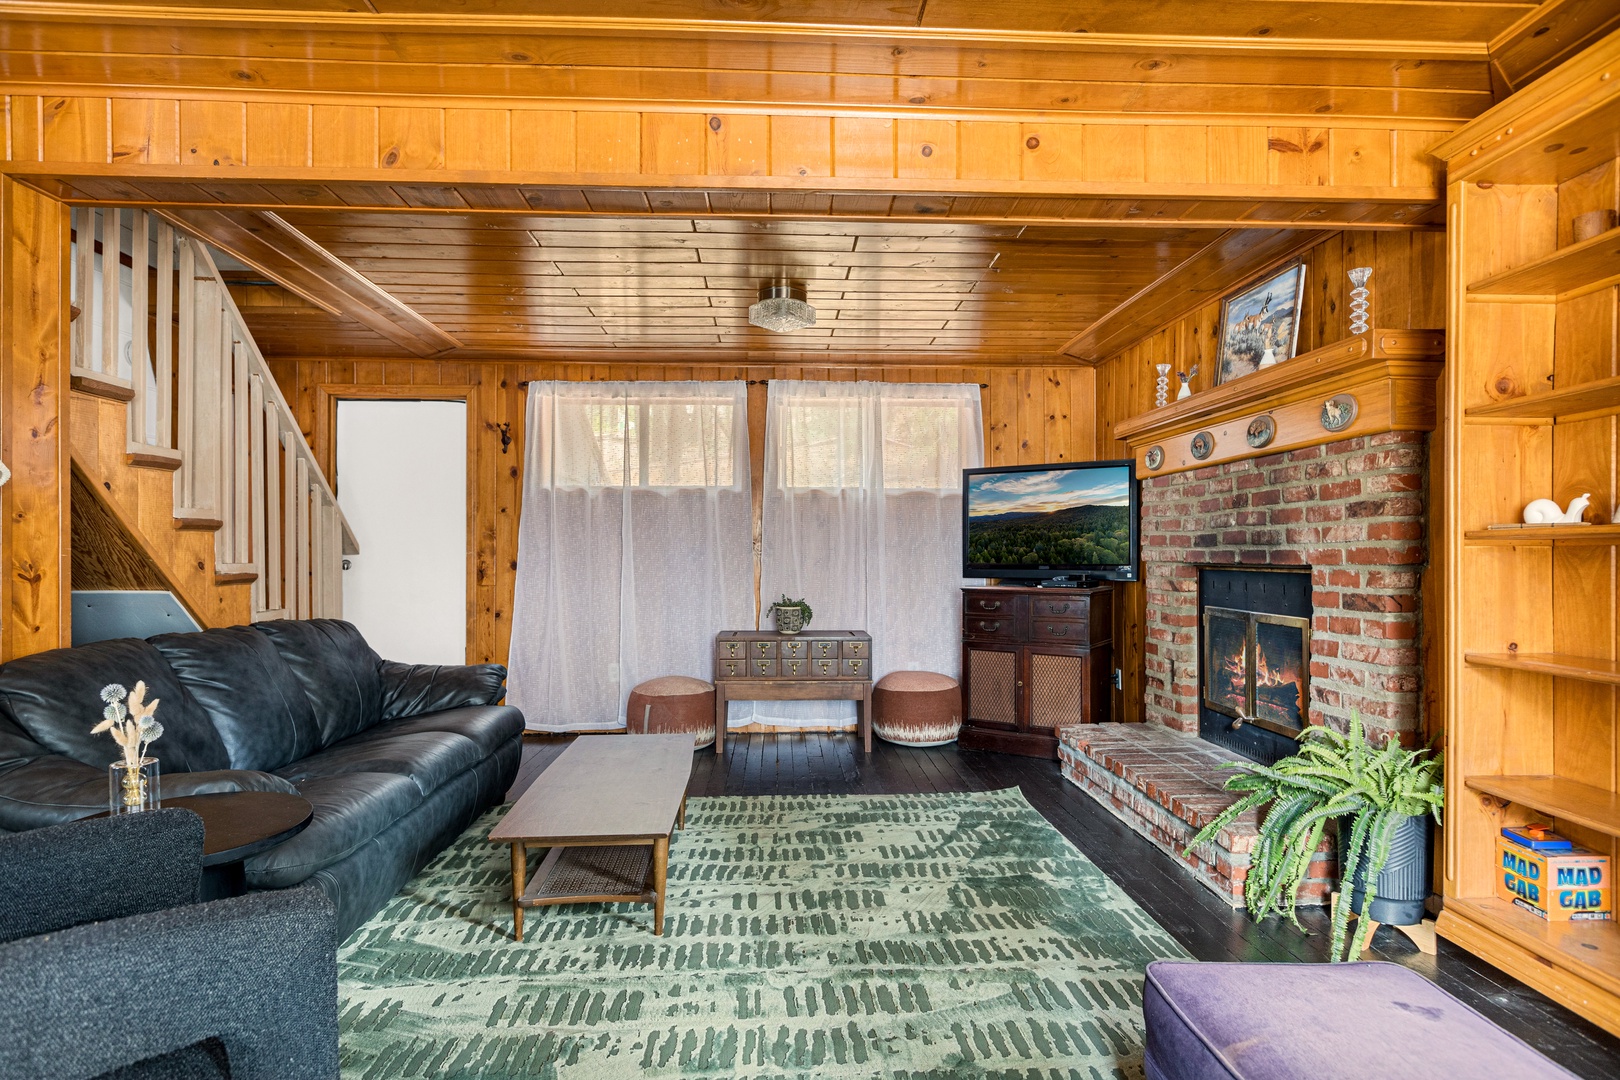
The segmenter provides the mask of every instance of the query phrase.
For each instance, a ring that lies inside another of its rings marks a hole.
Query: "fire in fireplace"
[[[1294,751],[1294,738],[1308,721],[1310,696],[1309,669],[1311,624],[1309,572],[1205,569],[1199,573],[1202,640],[1200,736],[1268,764]]]

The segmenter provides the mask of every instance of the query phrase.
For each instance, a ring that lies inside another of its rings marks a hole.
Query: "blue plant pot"
[[[1427,814],[1405,818],[1397,824],[1386,863],[1377,880],[1376,896],[1366,916],[1381,924],[1399,926],[1419,924],[1425,917],[1425,903],[1431,889],[1432,873],[1432,835]],[[1352,875],[1347,864],[1351,819],[1339,819],[1338,854],[1341,871],[1341,900],[1348,895],[1352,912],[1362,916],[1365,887],[1365,873],[1369,852],[1363,850],[1361,863]]]

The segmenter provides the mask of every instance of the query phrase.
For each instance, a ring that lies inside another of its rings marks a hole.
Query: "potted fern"
[[[781,600],[771,605],[778,632],[785,634],[795,634],[800,632],[809,624],[812,617],[812,611],[809,604],[804,599],[790,600],[783,594]]]
[[[1379,890],[1394,878],[1418,878],[1426,896],[1427,874],[1387,867],[1393,846],[1427,862],[1427,844],[1397,843],[1397,837],[1426,832],[1422,818],[1432,815],[1438,824],[1443,803],[1443,756],[1428,749],[1406,750],[1391,733],[1381,749],[1368,744],[1359,715],[1353,715],[1347,733],[1312,725],[1299,735],[1300,751],[1269,766],[1246,762],[1231,764],[1239,772],[1226,781],[1227,790],[1243,793],[1239,799],[1200,830],[1189,843],[1184,856],[1252,809],[1268,807],[1258,832],[1244,889],[1246,908],[1257,920],[1279,910],[1302,929],[1293,903],[1330,820],[1339,820],[1342,890],[1349,895],[1333,912],[1330,956],[1333,961],[1358,957],[1365,948],[1378,916]],[[1344,948],[1351,911],[1368,910],[1372,917],[1360,920],[1348,949]]]

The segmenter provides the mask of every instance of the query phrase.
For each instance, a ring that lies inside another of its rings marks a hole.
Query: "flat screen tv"
[[[1089,579],[1136,581],[1139,561],[1138,492],[1132,459],[964,470],[963,529],[963,575],[1070,585]]]

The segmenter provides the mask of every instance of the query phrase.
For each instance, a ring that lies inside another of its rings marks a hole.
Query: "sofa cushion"
[[[307,778],[340,776],[355,773],[393,773],[411,778],[425,797],[455,776],[475,766],[486,754],[470,739],[448,732],[426,731],[373,739],[347,740],[277,770],[277,774],[297,783]]]
[[[386,720],[469,706],[497,704],[505,697],[507,668],[498,664],[460,665],[413,665],[384,660],[379,666],[382,694],[382,717]]]
[[[300,883],[318,871],[344,859],[424,801],[421,789],[409,777],[393,772],[356,772],[307,778],[296,783],[300,793],[313,804],[311,824],[290,839],[244,861],[246,884],[251,888],[282,888]]]
[[[314,752],[321,747],[321,732],[312,704],[291,669],[268,637],[244,626],[193,633],[165,634],[148,640],[166,658],[175,675],[210,716],[229,755],[232,769],[272,770]]]
[[[463,736],[475,743],[483,755],[492,754],[508,741],[521,735],[524,725],[522,713],[512,706],[487,706],[447,709],[397,720],[388,720],[347,740],[346,744],[357,744],[367,740],[423,732],[448,732]]]
[[[353,625],[339,620],[281,620],[255,624],[254,629],[268,637],[291,670],[310,701],[322,734],[322,745],[328,746],[376,724],[381,718],[381,686],[378,670],[381,660]]]
[[[1284,1080],[1300,1077],[1335,1080],[1398,1076],[1418,1080],[1497,1076],[1572,1080],[1572,1075],[1413,971],[1390,963],[1302,964],[1276,963],[1197,963],[1157,960],[1147,966],[1143,1008],[1146,1031],[1145,1072],[1148,1080]],[[1302,1024],[1299,1010],[1278,1004],[1309,1002],[1309,1021]]]
[[[122,753],[107,733],[91,735],[91,728],[100,721],[104,705],[99,696],[103,687],[116,682],[131,691],[139,680],[147,684],[147,700],[160,702],[155,716],[165,731],[149,750],[165,773],[225,769],[231,764],[224,743],[209,717],[175,677],[162,654],[148,642],[131,638],[105,641],[69,649],[52,650],[15,659],[0,667],[0,708],[36,742],[51,751],[94,766],[106,766]]]

